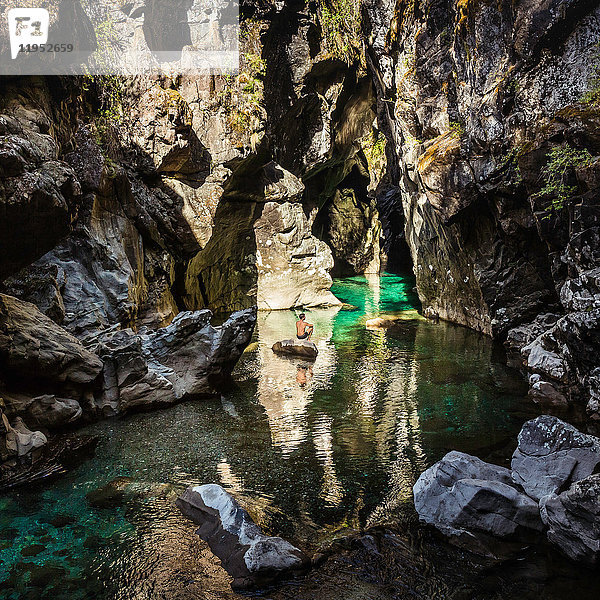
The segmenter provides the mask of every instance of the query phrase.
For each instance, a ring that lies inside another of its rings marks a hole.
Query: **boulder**
[[[318,350],[315,344],[309,340],[287,339],[275,343],[272,348],[275,353],[297,356],[305,358],[315,359],[318,354]]]
[[[251,338],[256,320],[256,310],[252,308],[234,313],[221,327],[213,327],[210,322],[213,313],[208,310],[181,313],[166,327],[150,332],[145,330],[135,333],[131,330],[114,331],[101,338],[95,349],[105,364],[102,376],[102,395],[97,401],[97,406],[103,414],[113,414],[170,404],[185,397],[213,395],[230,375],[234,367]]]
[[[545,495],[558,493],[571,483],[576,482],[592,474],[600,463],[600,439],[580,432],[574,427],[555,417],[543,415],[525,423],[518,437],[518,446],[513,455],[511,466],[513,481],[522,487],[528,495],[538,501]]]
[[[110,333],[102,338],[96,349],[104,364],[102,375],[102,393],[96,404],[102,415],[107,416],[130,411],[171,404],[176,400],[172,383],[165,376],[164,369],[155,369],[150,366],[142,348],[142,338],[129,329]]]
[[[48,394],[33,398],[25,411],[25,415],[28,423],[34,427],[48,428],[52,429],[73,423],[79,420],[82,414],[82,409],[80,405],[76,400],[65,398],[58,398],[54,395]]]
[[[280,537],[266,536],[236,500],[219,485],[211,484],[188,488],[176,502],[183,514],[201,527],[196,531],[200,537],[208,543],[213,553],[220,559],[223,566],[233,578],[232,588],[240,589],[256,588],[307,567],[310,559],[300,550]]]
[[[600,563],[600,483],[600,474],[595,474],[576,482],[567,490],[558,495],[554,494],[543,497],[540,503],[541,515],[544,522],[548,527],[547,539],[573,560],[584,562],[591,565],[596,565]]]
[[[529,539],[543,529],[537,504],[518,489],[512,481],[510,470],[484,462],[477,458],[457,451],[451,451],[440,461],[421,474],[413,489],[415,506],[421,521],[432,525],[447,535],[465,539],[489,535],[517,541]]]
[[[28,379],[41,379],[57,383],[87,384],[95,380],[102,369],[102,362],[97,356],[85,349],[79,341],[39,311],[36,306],[7,295],[0,294],[0,371],[9,377],[23,377]]]
[[[209,323],[213,313],[208,310],[179,313],[170,325],[146,336],[142,336],[144,353],[151,358],[151,365],[159,365],[171,370],[164,375],[173,383],[175,397],[179,399],[185,396],[193,396],[217,393],[221,384],[229,377],[234,367],[251,338],[256,322],[257,312],[255,307],[233,313],[220,327],[214,327]]]
[[[30,431],[20,417],[16,418],[11,426],[5,414],[0,410],[0,436],[4,437],[3,447],[0,456],[5,459],[12,457],[22,457],[31,454],[35,457],[36,451],[46,445],[48,440],[44,434],[38,431]]]

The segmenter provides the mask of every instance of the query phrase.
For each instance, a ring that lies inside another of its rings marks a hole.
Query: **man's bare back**
[[[299,319],[296,323],[297,333],[297,339],[306,339],[310,340],[314,330],[314,326],[305,320],[305,314],[300,314]]]

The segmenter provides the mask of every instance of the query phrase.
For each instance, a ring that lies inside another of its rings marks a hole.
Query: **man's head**
[[[299,315],[299,319],[301,320],[304,320],[306,316],[304,313],[302,313]]]

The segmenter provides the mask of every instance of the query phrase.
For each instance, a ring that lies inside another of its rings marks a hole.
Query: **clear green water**
[[[61,598],[233,598],[225,573],[172,503],[180,490],[190,484],[217,482],[230,489],[268,531],[289,538],[311,551],[341,529],[389,522],[411,502],[411,487],[419,473],[452,448],[500,461],[511,453],[518,428],[529,415],[525,385],[517,374],[507,369],[491,340],[463,328],[423,321],[414,310],[418,305],[412,277],[386,276],[337,280],[333,290],[340,299],[359,308],[353,311],[315,310],[308,313],[320,353],[314,365],[274,355],[270,346],[295,331],[293,311],[260,314],[256,338],[236,369],[237,388],[216,400],[183,404],[160,411],[101,422],[84,430],[102,438],[95,457],[47,488],[18,491],[0,498],[0,599]],[[121,475],[132,478],[123,501],[109,508],[92,508],[85,495]],[[366,318],[403,311],[404,321],[392,331],[367,330]]]

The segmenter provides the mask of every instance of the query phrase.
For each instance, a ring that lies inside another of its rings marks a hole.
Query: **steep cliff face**
[[[504,339],[515,326],[529,322],[542,313],[568,314],[568,320],[537,343],[543,351],[524,355],[525,362],[549,390],[577,398],[585,397],[590,367],[574,339],[596,352],[598,292],[592,272],[598,267],[596,245],[598,238],[598,120],[600,116],[596,97],[600,11],[596,3],[584,0],[529,2],[478,2],[435,0],[416,2],[370,1],[364,3],[368,64],[378,95],[378,124],[387,137],[387,172],[398,191],[406,221],[405,232],[413,260],[418,289],[425,311]],[[548,364],[552,362],[562,364],[552,375]],[[386,212],[397,207],[397,203],[384,203]],[[578,334],[566,334],[577,322]]]

